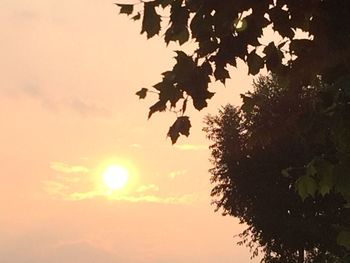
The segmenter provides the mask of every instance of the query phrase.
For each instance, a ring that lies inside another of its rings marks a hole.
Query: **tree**
[[[179,115],[167,133],[175,144],[180,135],[189,136],[191,124],[188,116],[184,115],[190,101],[196,110],[204,109],[214,94],[207,89],[212,79],[224,83],[229,76],[228,65],[235,66],[238,58],[247,64],[249,74],[257,75],[263,67],[278,76],[280,85],[288,95],[288,99],[296,104],[306,87],[315,86],[321,80],[326,87],[318,98],[317,108],[309,118],[308,122],[313,130],[309,137],[324,151],[315,151],[298,166],[306,170],[308,174],[300,174],[297,184],[299,193],[303,196],[313,193],[313,188],[308,187],[310,173],[320,174],[325,173],[330,182],[339,182],[337,190],[350,203],[350,45],[350,25],[348,17],[350,10],[350,2],[346,0],[234,0],[164,0],[144,1],[134,4],[118,4],[121,13],[131,16],[133,20],[142,20],[141,33],[145,33],[148,39],[161,33],[166,43],[177,42],[182,45],[191,40],[198,46],[190,55],[180,50],[176,51],[176,63],[172,69],[163,73],[161,81],[153,86],[152,91],[158,92],[158,99],[150,108],[148,117],[159,111],[174,110]],[[279,40],[271,40],[267,43],[262,43],[261,38],[266,28],[280,35]],[[350,228],[340,231],[338,242],[350,248]],[[334,187],[334,183],[315,185],[319,192],[328,191],[329,186]],[[144,87],[136,94],[141,98],[145,98],[149,89]],[[244,107],[251,108],[251,98],[243,97]],[[285,174],[299,167],[284,167]],[[306,37],[301,38],[299,32],[305,32]],[[334,162],[328,161],[331,155]],[[327,148],[330,144],[334,148]]]
[[[246,243],[252,248],[257,244],[253,256],[257,253],[258,247],[262,247],[264,252],[263,262],[338,262],[347,255],[347,250],[336,243],[339,227],[350,227],[350,213],[344,206],[347,202],[337,190],[332,191],[328,176],[324,171],[318,175],[319,170],[311,172],[309,167],[304,167],[305,162],[320,152],[334,152],[332,144],[325,147],[310,139],[314,131],[305,125],[314,113],[314,107],[318,102],[318,96],[327,88],[320,84],[316,87],[304,88],[299,94],[298,100],[290,101],[288,92],[280,86],[277,77],[260,77],[254,85],[256,91],[241,96],[251,101],[245,103],[242,108],[236,108],[231,105],[225,106],[217,116],[209,116],[206,121],[207,126],[205,130],[214,143],[211,147],[213,164],[211,181],[215,185],[212,192],[217,209],[222,209],[224,214],[238,217],[241,223],[247,224],[248,228],[240,235],[242,239],[241,244]],[[295,190],[294,184],[300,184],[299,193],[302,197],[302,200]],[[320,158],[315,166],[326,165]],[[295,167],[287,172],[280,173],[286,167]],[[318,187],[324,191],[317,191]],[[331,158],[328,162],[334,162]]]
[[[207,106],[207,102],[213,95],[208,89],[208,84],[213,78],[224,83],[229,76],[227,65],[236,66],[236,60],[240,59],[247,63],[250,75],[257,75],[264,66],[270,71],[284,77],[285,87],[296,93],[304,86],[312,84],[321,75],[324,82],[342,85],[349,82],[349,68],[350,48],[348,44],[350,37],[350,24],[348,20],[350,5],[347,0],[311,0],[306,2],[302,0],[239,0],[235,1],[227,0],[218,1],[212,0],[156,0],[152,1],[141,1],[135,4],[116,4],[121,7],[120,12],[132,16],[133,20],[142,19],[142,31],[149,39],[163,32],[162,36],[167,44],[171,42],[177,42],[181,45],[192,39],[198,46],[193,54],[186,54],[181,51],[176,51],[176,63],[172,70],[163,73],[163,80],[152,87],[159,93],[158,101],[150,107],[149,118],[153,113],[163,111],[169,108],[175,108],[179,104],[183,115],[186,110],[187,102],[190,98],[195,109],[200,110]],[[265,45],[259,42],[265,28],[270,28],[280,35],[280,42],[271,41]],[[295,33],[299,30],[308,33],[308,37],[302,39]],[[145,98],[148,90],[144,88],[137,93],[141,98]],[[349,94],[348,84],[345,88]],[[173,130],[179,134],[181,130]]]

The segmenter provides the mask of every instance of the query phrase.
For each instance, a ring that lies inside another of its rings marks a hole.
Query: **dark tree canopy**
[[[242,109],[251,119],[250,124],[260,139],[254,136],[249,140],[257,140],[256,144],[250,144],[258,150],[263,145],[267,149],[272,143],[277,147],[286,149],[285,143],[293,149],[293,145],[288,144],[293,138],[285,137],[285,131],[304,132],[306,144],[299,144],[310,148],[297,159],[291,159],[270,168],[283,170],[285,175],[296,176],[295,181],[300,196],[306,201],[308,197],[333,191],[339,193],[347,202],[348,207],[350,202],[350,61],[350,0],[175,0],[164,0],[144,1],[128,4],[118,4],[121,13],[131,16],[133,20],[141,20],[141,32],[149,38],[159,35],[166,43],[175,42],[182,45],[190,41],[196,45],[195,51],[189,54],[182,51],[180,46],[176,53],[176,62],[172,69],[162,73],[162,80],[150,89],[144,87],[136,94],[142,99],[146,97],[149,91],[158,93],[158,98],[150,108],[148,116],[167,110],[176,111],[178,115],[168,134],[174,144],[181,135],[189,136],[191,127],[190,118],[186,114],[187,108],[191,103],[196,110],[203,110],[214,94],[208,90],[210,82],[217,81],[224,83],[230,77],[229,66],[236,66],[237,61],[241,60],[247,64],[249,75],[258,75],[261,69],[266,68],[268,72],[278,76],[279,89],[283,90],[283,103],[274,111],[281,119],[265,115],[266,123],[261,123],[260,117],[267,113],[258,107],[259,96],[244,95]],[[318,87],[320,80],[324,88],[318,90],[317,100],[310,102],[308,108],[301,107],[307,87]],[[350,248],[350,228],[339,229],[338,243]],[[261,38],[268,29],[280,36],[278,40],[270,40],[264,44]],[[299,111],[310,114],[300,119],[295,117]],[[273,106],[276,97],[270,95],[266,95]],[[299,32],[304,32],[305,37],[300,37]],[[260,114],[252,114],[259,108]],[[267,131],[274,131],[271,136]],[[261,156],[262,160],[269,157]]]
[[[328,174],[322,173],[316,174],[319,170],[312,174],[307,174],[304,164],[318,152],[333,151],[331,146],[322,149],[323,145],[317,145],[314,140],[309,140],[313,133],[312,129],[305,129],[304,122],[308,121],[313,110],[312,105],[317,104],[317,97],[326,87],[309,87],[300,92],[298,103],[290,102],[288,93],[280,86],[276,79],[269,77],[261,77],[255,84],[255,92],[244,95],[255,101],[251,109],[237,108],[230,105],[223,108],[217,116],[211,116],[207,118],[205,131],[214,143],[211,147],[213,167],[211,170],[214,187],[212,192],[217,208],[222,210],[224,214],[235,216],[248,225],[248,229],[241,234],[242,242],[252,247],[256,242],[257,247],[262,247],[264,252],[264,262],[279,262],[283,263],[302,262],[338,262],[348,254],[345,248],[336,243],[339,228],[350,227],[350,211],[344,207],[346,201],[338,190],[331,190]],[[307,189],[300,188],[303,201],[295,190],[295,183],[305,184]],[[280,173],[287,166],[297,167],[287,173]],[[318,159],[316,165],[326,167],[325,160]],[[323,192],[316,192],[317,185],[322,185]],[[339,187],[335,181],[335,189]],[[326,162],[335,162],[331,159]],[[306,173],[307,177],[301,177]]]
[[[191,40],[198,45],[193,54],[186,54],[181,51],[176,51],[176,63],[172,70],[163,73],[163,80],[152,87],[159,93],[158,101],[150,107],[149,117],[156,112],[165,111],[166,109],[180,107],[181,114],[185,114],[187,102],[190,98],[195,109],[200,110],[207,106],[207,102],[213,95],[208,89],[208,84],[214,79],[223,82],[230,77],[227,65],[235,66],[238,59],[243,60],[249,66],[249,74],[256,75],[264,66],[268,70],[284,78],[285,88],[298,92],[302,86],[310,85],[321,75],[324,82],[342,84],[349,83],[350,62],[350,25],[348,17],[350,10],[350,2],[346,0],[240,0],[157,0],[153,1],[141,1],[135,4],[119,4],[121,13],[129,15],[135,20],[142,19],[142,33],[146,33],[147,39],[159,34],[167,44],[171,42],[177,42],[181,45]],[[269,28],[280,35],[280,40],[277,44],[273,39],[269,43],[261,44],[261,37],[265,28]],[[302,39],[296,34],[297,30],[305,32],[310,36]],[[138,94],[142,99],[146,96],[148,89],[144,88]],[[179,134],[183,131],[179,129],[169,132]],[[348,86],[346,91],[350,94]],[[184,130],[189,127],[182,126]]]

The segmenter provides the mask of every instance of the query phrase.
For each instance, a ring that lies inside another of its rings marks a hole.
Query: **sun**
[[[123,167],[115,165],[111,165],[106,168],[106,169],[103,174],[103,181],[106,187],[113,191],[114,190],[120,189],[124,187],[127,184],[128,180],[129,174],[127,169]]]

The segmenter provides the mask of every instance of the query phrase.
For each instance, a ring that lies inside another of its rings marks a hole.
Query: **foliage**
[[[167,134],[175,144],[181,134],[188,137],[191,125],[189,117],[185,115],[188,102],[192,102],[194,108],[199,111],[206,107],[208,102],[214,94],[208,90],[210,82],[214,80],[224,83],[230,76],[228,66],[236,66],[238,58],[247,64],[249,74],[256,75],[264,68],[279,77],[279,87],[289,94],[284,97],[286,107],[282,105],[283,116],[287,121],[276,125],[271,120],[256,129],[260,138],[259,142],[267,145],[276,138],[283,137],[286,128],[292,131],[297,128],[306,134],[304,138],[312,149],[302,162],[295,164],[290,162],[284,167],[280,167],[285,175],[299,174],[295,181],[299,194],[305,201],[311,196],[326,195],[333,191],[341,194],[344,199],[350,202],[350,48],[350,25],[348,17],[350,10],[350,2],[346,0],[234,0],[161,0],[147,1],[142,1],[134,4],[118,4],[121,13],[129,16],[134,20],[141,20],[141,33],[145,33],[148,39],[160,34],[166,43],[175,42],[181,45],[190,42],[196,45],[195,51],[189,55],[180,50],[176,51],[176,63],[172,69],[163,73],[163,79],[150,90],[143,88],[136,94],[141,98],[145,98],[149,92],[158,92],[158,100],[149,108],[149,118],[155,113],[169,110],[176,111],[179,115]],[[308,87],[318,85],[321,79],[324,86],[308,115],[301,119],[293,120],[294,112],[301,109],[298,103]],[[248,94],[242,97],[244,103],[242,111],[255,110],[259,98]],[[346,229],[339,233],[338,242],[350,249],[350,230]],[[277,34],[280,39],[263,43],[262,37],[267,29]],[[270,124],[275,136],[271,138],[264,128]],[[306,37],[300,37],[301,30]]]
[[[192,55],[177,51],[176,64],[171,71],[163,73],[163,80],[157,85],[165,89],[158,89],[160,96],[157,106],[150,109],[150,115],[158,111],[165,111],[163,105],[169,103],[171,108],[175,108],[178,102],[191,98],[195,109],[200,110],[207,106],[207,102],[213,95],[208,89],[208,84],[213,79],[223,82],[230,77],[227,65],[236,66],[237,59],[243,60],[249,66],[249,74],[256,75],[264,66],[268,70],[285,78],[285,86],[297,92],[302,87],[311,84],[321,75],[326,83],[334,83],[349,73],[349,57],[350,23],[348,23],[348,15],[350,11],[350,5],[347,0],[312,0],[308,1],[298,0],[238,0],[234,1],[226,0],[219,1],[209,0],[156,0],[152,1],[143,1],[132,4],[117,4],[122,14],[130,15],[133,20],[141,19],[142,23],[141,33],[145,33],[148,38],[161,34],[167,44],[174,41],[181,45],[191,40],[198,46]],[[280,36],[280,42],[272,41],[262,45],[261,38],[266,28],[270,28]],[[301,40],[296,30],[307,32],[309,36]],[[186,111],[182,107],[182,115]]]
[[[335,158],[331,159],[334,145],[325,146],[312,139],[314,135],[313,127],[309,122],[310,116],[316,114],[318,99],[327,87],[320,85],[303,89],[296,100],[290,100],[289,92],[282,88],[276,77],[260,77],[256,83],[254,92],[242,95],[245,102],[240,109],[229,105],[223,108],[217,116],[207,117],[205,131],[214,143],[211,148],[214,166],[211,170],[214,187],[212,193],[217,209],[222,209],[223,213],[237,217],[244,223],[248,225],[248,229],[241,234],[242,239],[241,244],[246,243],[253,249],[255,243],[264,250],[264,262],[341,262],[340,258],[346,256],[346,249],[342,245],[349,241],[345,231],[338,235],[340,229],[348,229],[350,225],[350,211],[345,207],[346,201],[338,188],[338,182],[334,182],[335,186],[334,191],[327,178],[327,169],[318,169],[338,162]],[[324,158],[305,166],[308,161],[320,153],[327,154],[327,164]],[[282,173],[284,167],[293,167]],[[302,198],[296,193],[295,184]],[[325,184],[328,188],[325,192]]]
[[[257,75],[263,67],[279,77],[282,87],[289,92],[289,100],[293,101],[297,99],[304,88],[316,84],[321,79],[328,87],[320,98],[319,108],[316,115],[309,117],[319,144],[327,145],[329,135],[335,145],[339,162],[335,165],[327,161],[323,156],[317,155],[307,160],[308,173],[299,179],[297,183],[300,195],[304,198],[316,191],[315,185],[310,176],[312,172],[324,170],[322,192],[327,193],[334,185],[334,181],[339,181],[338,188],[346,198],[350,198],[350,67],[350,48],[348,44],[350,40],[350,24],[347,17],[350,12],[350,3],[346,0],[258,0],[215,1],[211,0],[155,0],[138,4],[119,4],[121,13],[129,15],[135,20],[142,19],[142,32],[149,38],[161,33],[166,43],[177,42],[181,45],[191,40],[198,46],[192,54],[187,54],[182,51],[176,51],[176,63],[172,70],[163,73],[163,79],[152,88],[159,94],[158,100],[150,107],[149,118],[155,113],[181,107],[176,112],[180,113],[174,124],[184,117],[188,102],[191,101],[195,109],[200,110],[206,107],[208,102],[214,94],[208,90],[210,82],[214,79],[224,83],[229,76],[228,65],[236,66],[237,59],[243,60],[248,66],[250,75]],[[262,44],[262,35],[267,27],[280,36],[280,41],[272,40],[266,44]],[[181,134],[188,136],[191,125],[189,119],[186,120],[185,134],[178,129],[172,129],[172,142],[175,143]],[[150,90],[143,88],[136,94],[144,99]],[[243,97],[245,107],[250,107],[250,98]],[[298,29],[309,35],[303,39],[297,33]]]

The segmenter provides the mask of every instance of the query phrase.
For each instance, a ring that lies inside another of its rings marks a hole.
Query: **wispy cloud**
[[[133,196],[123,196],[112,198],[114,197],[110,198],[113,200],[117,200],[133,202],[148,202],[153,203],[174,204],[187,204],[192,203],[195,199],[195,195],[193,194],[182,194],[184,195],[172,196],[157,196],[153,195]]]
[[[178,171],[174,171],[170,172],[168,176],[172,179],[174,179],[179,176],[183,175],[187,173],[187,170],[182,170]]]
[[[174,196],[168,196],[146,195],[112,195],[114,194],[107,195],[103,193],[96,191],[91,191],[87,192],[75,192],[70,194],[65,197],[66,200],[77,201],[85,200],[95,198],[102,197],[106,197],[110,200],[118,201],[133,202],[131,203],[140,202],[154,203],[169,204],[188,204],[193,203],[196,198],[194,194],[186,194]]]
[[[48,193],[53,196],[56,196],[61,198],[64,197],[66,192],[69,191],[69,186],[68,186],[63,183],[56,181],[45,181],[44,184],[44,190]]]
[[[193,202],[195,199],[193,194],[188,193],[170,194],[165,191],[160,191],[160,187],[154,183],[134,185],[118,191],[113,191],[109,189],[98,180],[91,180],[91,172],[89,168],[79,165],[71,165],[61,162],[50,162],[50,168],[60,173],[51,180],[43,181],[43,189],[50,197],[71,201],[78,201],[103,198],[114,201],[135,202],[146,202],[168,204],[184,204]],[[173,178],[187,172],[184,170],[170,173],[169,177]]]
[[[65,200],[72,201],[80,201],[93,199],[98,198],[107,198],[108,200],[130,202],[144,202],[151,203],[174,204],[187,204],[191,203],[196,199],[194,194],[183,194],[179,195],[167,196],[151,194],[147,194],[143,192],[138,192],[136,191],[133,193],[124,194],[109,192],[105,190],[77,191],[73,192],[70,188],[61,183],[49,181],[46,181],[44,187],[46,192],[53,197]],[[144,189],[148,188],[146,185]]]
[[[45,192],[54,198],[62,199],[69,201],[78,201],[89,200],[99,198],[105,198],[109,200],[118,201],[131,202],[135,203],[136,202],[159,203],[166,204],[187,204],[191,203],[196,199],[194,194],[185,194],[173,195],[169,196],[160,194],[158,186],[153,184],[149,185],[143,185],[139,187],[135,190],[127,193],[114,192],[101,188],[97,188],[89,191],[76,191],[73,186],[66,185],[65,183],[56,181],[47,181],[43,183]]]
[[[174,147],[180,150],[187,151],[194,151],[207,150],[208,148],[208,146],[206,145],[202,145],[186,144],[178,144],[180,145],[175,145]]]
[[[137,192],[139,193],[144,192],[157,192],[159,191],[159,187],[158,186],[154,184],[149,184],[151,185],[143,185],[137,188],[136,191]]]
[[[110,263],[118,261],[123,262],[126,260],[123,258],[115,255],[109,248],[102,245],[94,241],[87,238],[82,238],[74,240],[67,240],[63,239],[50,243],[49,241],[50,246],[46,248],[47,254],[51,253],[52,258],[48,258],[46,255],[46,262],[59,263],[63,262],[67,262],[67,258],[71,258],[75,262],[99,262]],[[32,262],[38,262],[37,260]]]
[[[89,100],[85,100],[80,98],[75,97],[65,102],[65,104],[82,115],[85,116],[92,116],[90,115],[106,117],[111,115],[111,113],[107,108],[102,105],[98,104],[95,102]]]
[[[83,166],[75,165],[70,165],[60,162],[51,162],[50,164],[50,168],[56,171],[64,173],[88,173],[89,171],[89,169]]]
[[[79,114],[84,117],[109,117],[113,114],[106,106],[101,103],[91,99],[78,96],[62,97],[56,96],[53,94],[48,93],[46,89],[37,84],[36,81],[30,81],[17,85],[15,89],[11,89],[0,87],[0,93],[13,98],[19,98],[23,96],[38,101],[45,108],[54,111],[60,111],[68,109],[73,111]]]
[[[26,84],[28,85],[24,85],[20,87],[20,91],[24,94],[33,97],[39,97],[44,95],[43,91],[36,85],[35,85],[31,83]]]

